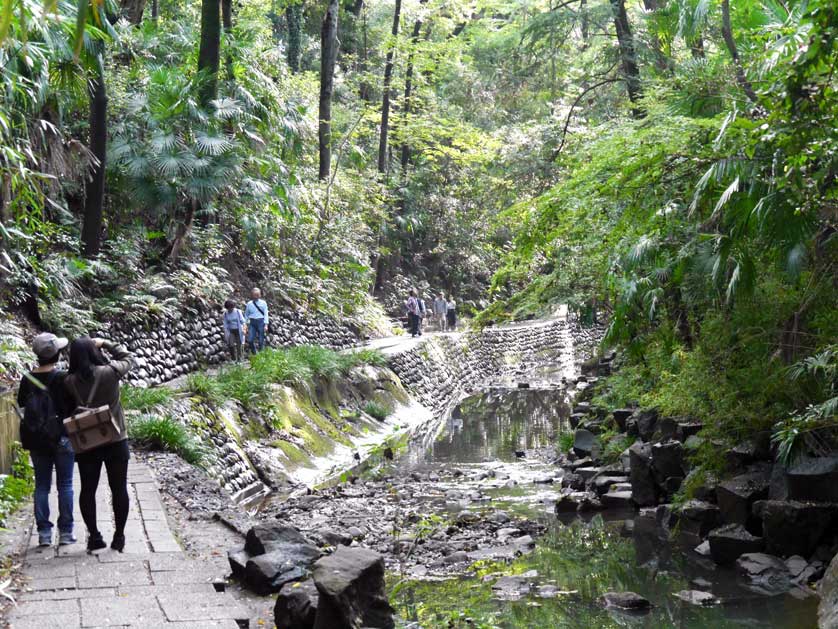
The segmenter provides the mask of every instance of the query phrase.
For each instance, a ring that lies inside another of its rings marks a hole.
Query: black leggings
[[[127,484],[127,474],[130,455],[127,440],[117,442],[100,447],[90,451],[76,455],[81,483],[79,503],[81,513],[90,535],[98,535],[96,504],[96,492],[98,487],[102,465],[104,464],[111,492],[116,534],[123,535],[129,511],[129,498]]]

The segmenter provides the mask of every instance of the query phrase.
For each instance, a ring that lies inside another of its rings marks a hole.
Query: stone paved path
[[[34,530],[23,564],[24,585],[17,597],[17,605],[9,611],[11,629],[65,629],[111,627],[154,629],[234,629],[248,626],[249,612],[228,593],[223,592],[223,574],[216,565],[187,558],[170,530],[165,513],[152,473],[145,465],[132,461],[129,468],[129,487],[131,510],[126,531],[127,542],[124,554],[108,549],[92,554],[86,552],[84,536],[85,529],[77,506],[78,482],[76,477],[76,532],[79,542],[67,547],[37,548],[37,534]],[[112,538],[113,524],[104,469],[97,496],[99,527],[108,542]],[[52,516],[58,513],[53,490]]]

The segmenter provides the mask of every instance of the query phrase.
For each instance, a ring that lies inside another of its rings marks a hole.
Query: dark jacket
[[[69,374],[65,380],[68,392],[76,402],[74,407],[87,406],[94,408],[106,405],[110,407],[111,413],[120,431],[120,440],[128,439],[123,409],[120,400],[120,379],[134,367],[133,356],[124,345],[118,345],[106,340],[102,348],[107,350],[111,357],[109,364],[105,366],[97,366],[93,368],[93,379],[89,381],[84,380],[76,374]],[[96,380],[98,384],[95,395],[88,405],[88,398]]]
[[[71,414],[75,407],[75,402],[67,392],[64,383],[67,373],[61,370],[54,370],[49,372],[30,372],[29,375],[45,385],[49,382],[48,389],[52,398],[55,411],[59,422]],[[36,391],[36,387],[26,375],[21,380],[17,395],[17,404],[21,409],[25,407],[31,395]],[[30,450],[38,452],[52,452],[52,446],[45,443],[43,449],[35,446]],[[62,422],[61,427],[62,434],[66,434]]]

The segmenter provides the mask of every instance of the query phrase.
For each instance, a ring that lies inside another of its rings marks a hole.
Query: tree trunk
[[[173,240],[169,254],[169,258],[173,263],[178,259],[194,222],[194,218],[198,208],[198,201],[192,198],[187,206],[186,214],[183,222],[179,223],[177,227],[175,236]]]
[[[285,13],[288,35],[286,52],[287,62],[292,73],[296,73],[300,70],[301,48],[301,34],[302,8],[301,4],[296,3],[286,7]]]
[[[221,4],[222,26],[225,37],[225,42],[226,52],[225,57],[226,75],[228,80],[231,81],[234,79],[233,68],[233,62],[232,55],[230,51],[230,42],[226,39],[232,35],[233,10],[233,0],[221,0]]]
[[[156,22],[158,18],[159,14],[159,0],[152,0],[152,19]]]
[[[722,0],[721,6],[722,10],[722,35],[733,61],[737,82],[751,101],[757,104],[758,98],[751,83],[746,77],[732,32],[730,17],[730,11],[729,0]]]
[[[412,105],[411,101],[413,84],[412,83],[414,68],[413,60],[415,52],[415,48],[418,43],[422,22],[421,18],[415,21],[411,37],[411,49],[408,55],[403,102],[404,121],[406,122],[412,111]],[[401,164],[402,170],[406,169],[410,161],[410,146],[408,141],[403,141],[401,148]],[[420,4],[425,4],[428,0],[420,0]]]
[[[387,52],[384,75],[381,118],[379,147],[378,158],[378,171],[384,174],[387,170],[388,140],[392,75],[393,71],[395,40]],[[401,5],[401,0],[396,0],[395,4],[392,28],[391,32],[394,40],[398,37],[400,21]]]
[[[146,0],[123,0],[120,4],[120,11],[123,17],[127,19],[129,23],[135,26],[141,24],[146,4]]]
[[[705,59],[705,50],[703,38],[701,34],[700,34],[695,37],[686,41],[687,45],[689,48],[693,59]]]
[[[219,66],[221,25],[219,0],[202,0],[200,44],[198,63],[198,71],[204,75],[199,94],[201,103],[204,107],[217,97],[217,86]]]
[[[642,98],[642,92],[634,42],[624,0],[610,0],[613,11],[615,27],[619,46],[623,76],[630,101],[635,104]],[[642,117],[643,111],[637,107],[633,107],[632,112],[635,117]]]
[[[367,16],[367,8],[366,3],[361,2],[360,10],[362,21],[362,45],[361,56],[359,66],[359,73],[361,77],[359,88],[359,97],[364,101],[368,103],[372,101],[372,88],[366,76],[368,69],[368,39]]]
[[[338,48],[337,38],[339,14],[339,0],[330,0],[321,25],[321,66],[319,108],[319,126],[318,130],[319,142],[319,180],[327,180],[330,174],[331,162],[331,105],[333,86],[333,78]]]
[[[589,34],[589,19],[587,5],[587,0],[581,0],[580,4],[581,24],[582,50],[586,50],[588,46]]]
[[[94,257],[100,253],[105,183],[107,129],[107,95],[104,77],[104,62],[100,54],[97,59],[97,75],[89,84],[90,101],[90,139],[89,150],[98,162],[92,166],[90,177],[85,182],[85,201],[83,222],[81,236],[83,255],[88,258]]]

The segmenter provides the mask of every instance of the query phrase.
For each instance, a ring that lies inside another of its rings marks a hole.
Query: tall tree
[[[610,0],[618,42],[623,76],[630,101],[636,105],[642,96],[642,91],[634,41],[625,6],[624,0]],[[636,106],[631,109],[636,118],[642,116],[644,112]]]
[[[319,106],[319,124],[318,128],[319,150],[319,180],[327,180],[330,174],[331,162],[331,106],[333,87],[334,70],[338,51],[338,34],[339,4],[338,0],[330,0],[321,25],[321,64]]]
[[[120,13],[133,25],[138,25],[142,22],[144,11],[148,0],[123,0],[120,4]]]
[[[300,2],[295,1],[288,5],[285,10],[285,14],[287,30],[287,39],[286,54],[287,62],[292,73],[296,73],[300,70],[301,50],[302,16],[302,6]]]
[[[199,96],[202,105],[206,106],[209,102],[217,97],[217,87],[220,56],[221,21],[219,0],[202,0],[200,43],[198,62],[198,71],[204,74]]]
[[[233,72],[233,60],[229,38],[232,36],[233,18],[233,0],[221,0],[221,12],[223,33],[225,37],[225,46],[226,52],[225,57],[226,75],[228,80],[232,81],[234,77]]]
[[[732,31],[730,15],[730,9],[729,0],[722,0],[721,6],[722,12],[722,35],[733,62],[737,82],[751,101],[755,104],[758,99],[757,95],[752,85],[746,76]]]
[[[107,132],[107,96],[104,73],[104,62],[101,51],[95,58],[95,75],[89,84],[90,105],[89,110],[89,120],[90,132],[89,149],[96,161],[91,166],[91,173],[85,184],[85,198],[84,213],[81,237],[83,255],[88,258],[97,256],[100,251],[104,209]],[[101,43],[97,43],[98,48],[102,47]]]
[[[421,16],[415,20],[411,38],[411,47],[408,54],[403,102],[403,113],[405,121],[411,115],[412,107],[412,97],[415,49],[418,43],[422,24]],[[408,141],[403,141],[401,148],[401,166],[404,171],[410,163],[410,146]],[[420,0],[420,4],[424,5],[428,0]]]
[[[391,88],[396,42],[398,37],[401,13],[401,0],[395,0],[393,23],[391,32],[393,39],[386,55],[385,70],[384,75],[379,143],[378,162],[378,170],[381,174],[387,171],[387,158]]]

